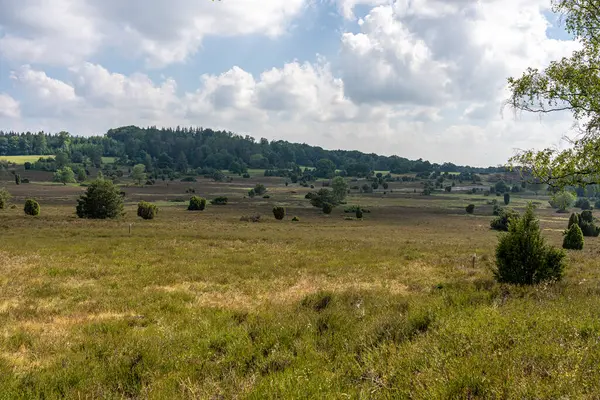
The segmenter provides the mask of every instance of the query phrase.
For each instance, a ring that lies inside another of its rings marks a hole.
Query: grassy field
[[[80,220],[74,216],[74,203],[84,187],[0,183],[12,192],[17,207],[0,211],[0,398],[42,398],[261,399],[266,398],[523,399],[596,398],[600,390],[600,286],[599,239],[587,238],[584,251],[568,253],[570,264],[563,283],[526,288],[495,284],[492,274],[497,233],[489,230],[491,210],[484,195],[442,194],[429,197],[401,194],[352,195],[347,202],[370,207],[363,221],[347,220],[341,206],[328,216],[311,207],[303,197],[307,190],[294,185],[285,188],[283,178],[257,178],[225,185],[202,179],[197,183],[162,183],[153,187],[125,186],[128,214],[119,221]],[[190,186],[209,199],[224,193],[231,198],[228,206],[210,206],[203,212],[186,212],[186,204],[172,200],[190,197],[183,192]],[[545,238],[558,246],[569,215],[555,213],[544,206],[538,210]],[[146,222],[135,217],[135,203],[144,198],[162,205],[156,220]],[[245,199],[245,191],[259,180],[269,188],[271,199]],[[34,218],[23,215],[22,202],[27,196],[39,199],[43,215]],[[284,221],[276,221],[270,212],[274,204],[285,204],[289,213]],[[240,216],[260,212],[261,223],[240,222]],[[466,215],[464,205],[477,201],[475,215]],[[513,196],[513,204],[519,209],[530,199]],[[301,222],[290,221],[297,214]]]
[[[7,161],[11,163],[14,163],[18,165],[22,165],[26,163],[26,162],[30,162],[33,163],[38,161],[40,157],[53,157],[50,155],[37,155],[15,156],[4,156],[0,155],[0,161]]]

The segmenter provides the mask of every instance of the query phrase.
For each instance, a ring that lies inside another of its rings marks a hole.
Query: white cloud
[[[0,93],[0,117],[15,118],[20,117],[20,107],[19,102],[14,99],[10,96],[4,93]]]
[[[232,36],[250,34],[260,34],[272,37],[283,34],[291,20],[303,11],[305,0],[254,0],[214,2],[207,0],[105,0],[101,1],[91,0],[0,0],[0,53],[10,59],[23,62],[62,65],[69,66],[88,59],[102,48],[120,48],[123,56],[139,56],[145,58],[149,66],[160,67],[176,62],[183,61],[196,52],[205,36],[209,35]]]
[[[194,55],[207,35],[231,36],[251,34],[284,35],[294,17],[299,15],[308,1],[249,0],[213,2],[206,0],[135,0],[125,1],[60,0],[50,3],[44,0],[0,1],[0,55],[26,64],[13,71],[14,98],[0,94],[0,114],[40,128],[86,134],[102,132],[117,125],[202,125],[276,139],[305,142],[331,148],[352,148],[364,151],[476,165],[500,164],[513,154],[513,148],[541,147],[556,143],[572,124],[568,115],[552,116],[541,121],[531,116],[515,119],[510,112],[500,115],[503,100],[507,98],[506,78],[571,53],[578,44],[547,38],[547,0],[396,0],[336,0],[345,17],[352,19],[356,4],[373,7],[359,23],[359,33],[341,32],[339,54],[319,57],[317,62],[284,62],[255,75],[236,65],[219,74],[199,74],[199,87],[191,87],[171,78],[151,79],[146,73],[118,74],[90,61],[101,49],[117,49],[121,57],[131,57],[157,67],[183,61]],[[56,70],[38,64],[69,66],[55,75]]]

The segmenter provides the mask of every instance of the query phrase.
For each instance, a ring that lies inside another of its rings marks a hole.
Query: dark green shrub
[[[274,216],[277,220],[281,220],[285,218],[286,212],[285,208],[280,206],[277,206],[273,207],[273,212]]]
[[[579,214],[575,213],[572,213],[569,219],[568,226],[567,230],[568,229],[570,229],[573,224],[578,225],[579,225]]]
[[[0,209],[3,209],[7,207],[8,205],[8,203],[12,196],[10,194],[5,188],[0,188]]]
[[[357,205],[353,205],[353,206],[346,207],[344,210],[344,213],[351,213],[355,214],[359,209],[364,213],[369,213],[371,212],[370,209],[362,207]]]
[[[509,205],[510,201],[510,193],[506,192],[505,194],[504,192],[504,203],[505,205]]]
[[[250,198],[254,198],[256,195],[256,193],[254,189],[250,189],[248,192],[248,195]]]
[[[123,197],[118,189],[111,180],[100,178],[90,183],[84,195],[79,198],[76,210],[77,215],[81,218],[99,219],[114,218],[118,218],[124,214],[123,207]]]
[[[266,187],[264,185],[259,183],[254,188],[254,192],[258,195],[264,195],[267,191]]]
[[[586,198],[578,198],[575,204],[575,207],[577,207],[581,209],[582,210],[591,210],[592,208],[590,201]]]
[[[584,245],[584,238],[583,233],[581,229],[578,224],[572,224],[569,229],[564,232],[563,247],[565,249],[578,250],[582,250]]]
[[[333,210],[333,205],[329,203],[324,203],[322,206],[323,213],[327,214],[331,214],[331,213]]]
[[[540,231],[539,224],[534,214],[533,205],[529,203],[525,214],[521,217],[510,222],[508,233],[501,236],[496,249],[496,267],[494,275],[498,282],[518,284],[533,284],[541,282],[562,279],[565,264],[564,260],[565,254],[562,250],[546,245]]]
[[[494,204],[493,209],[493,215],[496,216],[500,215],[502,209],[503,208],[496,204]]]
[[[498,216],[491,221],[490,225],[492,229],[499,231],[509,231],[509,223],[511,220],[515,220],[519,218],[519,213],[511,209],[500,209]]]
[[[188,194],[193,194],[197,191],[194,190],[196,189],[191,187],[187,189],[186,189],[185,193]]]
[[[30,183],[30,180],[27,178],[23,178],[21,181],[21,183],[28,184]]]
[[[150,220],[154,218],[158,212],[158,207],[154,204],[144,201],[139,201],[138,206],[137,215],[142,218],[146,220]]]
[[[223,196],[220,196],[216,198],[212,200],[211,199],[211,204],[214,205],[226,205],[228,202],[228,198]]]
[[[40,207],[38,202],[32,199],[27,199],[24,206],[24,210],[25,214],[33,216],[36,216],[40,214]]]
[[[189,177],[185,177],[179,181],[183,182],[197,182],[196,178],[192,176],[187,176]]]
[[[600,234],[600,227],[596,226],[594,217],[591,210],[586,210],[578,215],[579,219],[579,227],[581,228],[582,232],[585,237],[598,237]]]
[[[334,206],[339,204],[334,194],[331,190],[323,188],[316,193],[312,193],[311,196],[310,201],[313,206],[319,208],[323,208],[323,205],[327,203],[333,207]]]
[[[198,196],[192,196],[189,201],[188,210],[193,211],[203,211],[206,207],[206,199],[202,198]]]
[[[355,214],[357,219],[362,219],[363,217],[363,212],[361,208],[359,207],[356,208],[356,212]]]
[[[21,183],[21,176],[19,174],[15,174],[15,183],[16,185],[20,185]]]
[[[243,178],[248,179],[250,178],[250,175],[248,173],[244,173],[243,176]]]
[[[474,204],[470,204],[465,208],[467,213],[472,214],[473,214],[473,213],[475,209],[475,205]]]
[[[270,197],[270,195],[265,195],[264,194],[263,199],[269,199]]]
[[[292,218],[292,221],[294,222],[298,222],[301,220],[296,216]]]

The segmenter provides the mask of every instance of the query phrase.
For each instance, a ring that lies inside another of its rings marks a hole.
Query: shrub
[[[578,198],[575,204],[575,206],[581,209],[582,210],[591,210],[592,208],[590,201],[586,198]]]
[[[533,284],[553,280],[561,280],[565,265],[564,259],[565,255],[564,251],[552,247],[545,244],[536,218],[533,211],[533,205],[529,204],[524,215],[509,224],[509,232],[500,237],[496,250],[496,268],[494,272],[495,278],[500,282],[518,284]]]
[[[197,182],[196,178],[192,176],[187,176],[189,177],[185,177],[179,181],[183,182]]]
[[[281,220],[285,217],[286,213],[286,211],[284,207],[279,206],[275,206],[274,208],[273,206],[273,212],[274,216],[277,220]]]
[[[563,247],[564,249],[579,250],[583,249],[584,242],[584,238],[583,233],[581,229],[578,224],[572,224],[569,229],[564,232]]]
[[[114,218],[120,217],[124,214],[123,209],[123,197],[117,187],[110,180],[106,180],[101,178],[94,181],[89,185],[84,195],[79,198],[76,210],[77,215],[81,218],[99,219]]]
[[[575,202],[576,198],[574,194],[570,192],[563,191],[563,192],[557,192],[549,202],[552,207],[558,209],[558,212],[564,212],[568,209],[572,207]]]
[[[323,205],[327,203],[333,207],[338,204],[337,200],[334,194],[331,190],[323,188],[316,193],[312,193],[311,196],[310,201],[313,206],[319,208],[323,208]]]
[[[511,220],[515,220],[519,218],[519,213],[511,209],[500,209],[498,217],[493,219],[490,224],[491,228],[498,231],[509,231],[509,225]]]
[[[250,175],[248,173],[244,173],[243,176],[243,178],[248,179],[250,178]]]
[[[573,224],[579,225],[579,214],[575,213],[572,213],[569,219],[568,225],[568,229],[570,229]]]
[[[254,189],[250,189],[248,192],[248,195],[250,198],[254,198],[256,195],[256,193]]]
[[[579,220],[579,226],[582,231],[584,236],[589,237],[596,237],[600,235],[600,227],[595,225],[595,220],[590,210],[584,210],[579,216],[578,214]]]
[[[15,174],[15,183],[16,185],[20,185],[21,183],[21,176],[19,174]]]
[[[269,199],[270,197],[270,195],[265,195],[264,194],[263,199]]]
[[[473,214],[475,207],[475,205],[474,204],[470,204],[465,208],[467,213],[472,214]]]
[[[150,220],[154,218],[158,212],[158,207],[154,204],[144,201],[140,201],[138,205],[137,215],[142,218],[146,220]]]
[[[206,199],[202,198],[198,196],[192,196],[189,201],[188,210],[191,211],[203,211],[206,207]]]
[[[187,194],[193,194],[197,191],[194,190],[196,189],[191,187],[189,188],[187,188],[185,192]]]
[[[323,213],[327,214],[331,214],[331,213],[333,210],[333,205],[329,203],[324,203],[322,206]]]
[[[267,191],[266,187],[262,184],[258,183],[260,184],[255,185],[254,190],[254,192],[258,195],[264,195]]]
[[[296,216],[292,218],[292,221],[295,222],[299,222],[300,221],[298,217]]]
[[[501,207],[496,204],[494,204],[493,209],[493,215],[496,216],[500,215],[501,211],[502,211],[502,207]]]
[[[30,180],[27,178],[23,178],[21,181],[21,183],[28,184],[30,183]]]
[[[8,203],[12,196],[10,194],[5,188],[0,188],[0,209],[3,209],[7,207],[8,205]]]
[[[504,192],[504,203],[505,205],[509,205],[510,201],[510,193],[506,192],[505,194]]]
[[[359,207],[356,208],[356,212],[355,214],[357,219],[362,219],[363,217],[363,212],[361,208]]]
[[[214,205],[226,205],[228,202],[228,198],[223,196],[220,196],[216,198],[212,200],[211,199],[211,204]]]
[[[40,207],[38,202],[32,199],[27,199],[24,206],[24,210],[25,214],[33,216],[36,216],[40,214]]]
[[[369,213],[371,212],[370,209],[364,208],[360,206],[356,205],[351,206],[347,207],[344,209],[344,213],[356,213],[356,211],[360,209],[363,213]]]

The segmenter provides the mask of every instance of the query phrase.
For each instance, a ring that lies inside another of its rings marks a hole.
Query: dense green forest
[[[396,156],[389,157],[373,154],[366,154],[359,151],[325,150],[320,147],[282,141],[270,141],[262,137],[258,142],[254,137],[237,135],[231,132],[200,128],[164,128],[127,126],[109,130],[106,135],[89,137],[72,136],[65,131],[57,134],[33,133],[0,132],[0,155],[59,155],[75,163],[87,162],[99,166],[102,157],[116,157],[119,164],[125,165],[144,164],[149,171],[153,169],[172,169],[182,172],[198,168],[225,170],[240,174],[248,168],[273,169],[295,169],[300,166],[315,168],[318,175],[326,175],[332,171],[339,170],[344,174],[355,176],[367,175],[374,171],[388,171],[399,173],[439,171],[445,172],[482,173],[502,172],[502,167],[477,168],[455,165],[451,163],[437,164],[422,160],[411,160]]]

